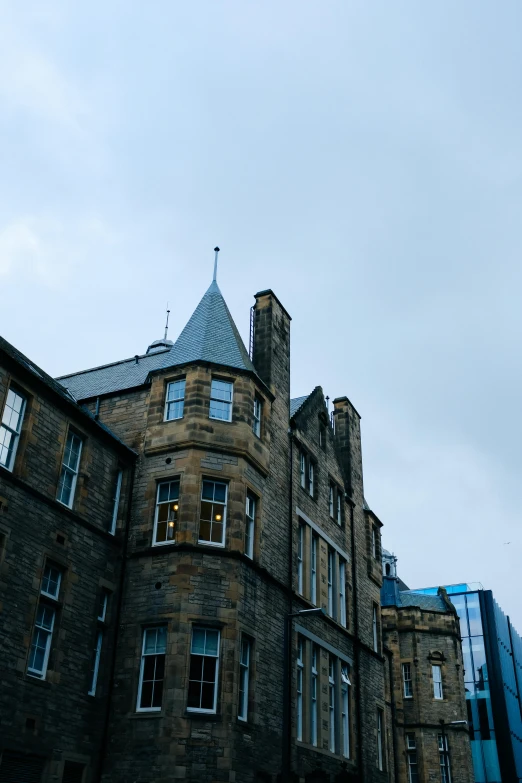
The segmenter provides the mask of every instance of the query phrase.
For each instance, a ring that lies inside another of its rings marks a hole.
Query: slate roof
[[[301,397],[290,399],[290,417],[292,418],[304,404],[310,395],[306,395]]]
[[[135,357],[107,365],[65,376],[61,376],[58,380],[72,392],[77,399],[85,399],[128,389],[143,385],[151,372],[200,360],[235,368],[255,372],[253,365],[217,283],[213,281],[176,341],[171,348],[139,356],[137,362]]]
[[[2,337],[0,337],[0,351],[2,351],[18,364],[30,372],[37,379],[65,401],[76,408],[79,415],[87,418],[99,428],[105,432],[113,439],[123,446],[128,451],[134,454],[135,452],[131,449],[108,427],[94,417],[92,413],[82,406],[80,406],[75,398],[69,390],[39,367],[33,363],[22,353]]]
[[[384,577],[383,586],[381,590],[381,602],[382,606],[413,607],[421,609],[423,611],[448,612],[449,610],[442,596],[438,595],[430,595],[408,592],[403,592],[400,588],[402,581],[395,578]]]

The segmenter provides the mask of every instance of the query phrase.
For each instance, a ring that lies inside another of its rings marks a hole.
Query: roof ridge
[[[168,352],[173,349],[169,348],[162,351],[156,351],[152,353],[137,354],[129,358],[93,367],[83,370],[67,374],[60,376],[56,376],[55,380],[59,380],[69,378],[88,373],[112,367],[124,364],[130,362],[135,362],[136,356],[140,359],[149,358],[153,356],[157,356]]]

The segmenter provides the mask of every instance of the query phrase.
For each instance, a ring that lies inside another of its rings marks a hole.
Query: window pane
[[[224,503],[226,499],[226,484],[220,483],[214,483],[214,500],[217,502]]]
[[[211,397],[217,400],[222,400],[229,403],[232,399],[232,384],[227,382],[221,381],[214,379],[211,385]]]
[[[482,635],[482,625],[481,621],[479,597],[477,593],[466,595],[466,599],[469,623],[470,636],[477,636]]]
[[[219,635],[218,631],[208,630],[206,632],[206,638],[205,653],[208,655],[213,655],[217,656],[218,652]]]
[[[188,696],[188,708],[201,709],[201,693],[202,685],[200,681],[191,680],[189,683]]]
[[[214,482],[209,481],[204,479],[202,490],[202,499],[212,501],[214,498]]]
[[[192,647],[191,649],[192,653],[204,655],[205,653],[205,636],[206,632],[204,629],[194,628],[192,636]]]

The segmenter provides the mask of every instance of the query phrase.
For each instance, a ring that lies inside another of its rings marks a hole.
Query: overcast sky
[[[400,575],[412,587],[478,580],[489,589],[522,632],[521,572],[521,335],[522,6],[519,1],[283,0],[92,0],[86,2],[0,0],[0,275],[2,335],[55,376],[135,355],[162,334],[167,299],[172,310],[170,336],[176,337],[211,281],[214,244],[221,245],[219,284],[246,342],[252,294],[270,286],[292,315],[292,394],[302,396],[319,384],[331,398],[347,394],[362,415],[366,499],[384,523],[383,545],[398,554]]]

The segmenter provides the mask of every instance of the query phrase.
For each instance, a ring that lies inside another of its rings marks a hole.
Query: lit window
[[[346,758],[350,758],[350,737],[349,704],[349,688],[351,684],[349,676],[348,667],[346,664],[341,664],[341,719],[342,741],[342,753]]]
[[[62,574],[60,570],[54,566],[47,564],[44,571],[41,588],[41,594],[49,598],[57,599],[58,597]]]
[[[297,558],[298,580],[298,590],[299,594],[303,595],[303,565],[304,543],[304,525],[300,522],[298,530],[298,547]]]
[[[406,742],[408,765],[408,783],[418,783],[419,779],[418,774],[418,767],[415,734],[407,733],[406,736]]]
[[[432,674],[434,694],[434,698],[437,700],[443,700],[442,675],[442,670],[440,665],[432,665]]]
[[[373,644],[373,648],[375,652],[379,652],[379,647],[378,624],[378,610],[376,605],[374,603],[373,610],[372,622]]]
[[[330,482],[329,489],[329,513],[331,518],[334,518],[334,485]]]
[[[329,658],[329,750],[334,753],[336,748],[335,737],[336,730],[335,725],[335,715],[336,709],[335,698],[336,680],[335,675],[336,659],[331,656]]]
[[[315,493],[315,489],[314,478],[315,480],[314,464],[310,458],[308,465],[308,490],[310,497],[314,497]]]
[[[113,510],[111,524],[109,532],[114,535],[116,531],[118,515],[119,506],[121,490],[123,471],[120,469],[117,474],[116,481],[115,491],[113,503]]]
[[[311,569],[310,573],[311,583],[311,602],[316,605],[317,603],[317,552],[318,540],[316,535],[312,532],[311,541]]]
[[[165,626],[145,629],[143,636],[141,664],[138,690],[137,711],[157,711],[161,710],[164,683],[166,648],[167,630]]]
[[[174,542],[178,519],[180,482],[179,479],[167,482],[161,482],[158,486],[153,541],[153,545],[169,543]]]
[[[230,422],[232,419],[233,383],[213,379],[211,384],[210,405],[209,418]]]
[[[226,509],[227,497],[227,484],[220,482],[208,480],[204,480],[202,488],[201,513],[199,535],[199,542],[219,546],[224,546],[225,540]]]
[[[251,641],[247,638],[243,636],[241,643],[240,666],[239,689],[239,702],[238,717],[240,720],[247,721],[248,715],[248,707],[249,687],[250,671]]]
[[[69,431],[66,443],[58,489],[58,501],[69,507],[72,507],[77,479],[80,458],[82,447],[82,442],[81,438],[71,431]]]
[[[384,717],[382,709],[377,709],[377,767],[380,771],[384,771]]]
[[[441,783],[451,783],[451,777],[449,755],[448,739],[446,735],[438,735],[439,758],[441,775]]]
[[[247,492],[246,503],[246,510],[245,515],[246,519],[245,526],[245,553],[249,558],[253,559],[254,549],[255,522],[256,512],[256,499],[251,492]]]
[[[412,679],[411,664],[409,663],[402,664],[403,684],[404,694],[404,698],[412,698],[413,694]]]
[[[300,451],[300,483],[302,488],[306,488],[306,457],[304,453]]]
[[[340,622],[342,626],[346,627],[347,623],[346,608],[346,565],[345,561],[340,559],[339,564],[339,592]]]
[[[296,706],[297,728],[297,740],[302,741],[303,737],[303,674],[304,664],[303,657],[304,647],[302,637],[298,636],[298,643],[297,666],[297,680],[296,691],[297,701]]]
[[[217,696],[220,632],[213,629],[194,627],[192,636],[187,710],[200,712],[215,713],[217,709]]]
[[[312,643],[311,670],[311,709],[310,713],[311,739],[312,745],[317,746],[318,740],[318,649],[316,645]]]
[[[165,420],[174,420],[183,418],[184,410],[185,387],[186,383],[185,378],[168,383],[167,387],[165,407]]]
[[[55,617],[55,609],[44,604],[40,604],[38,607],[35,625],[29,658],[28,671],[30,675],[45,679],[47,668],[50,650]]]
[[[254,434],[259,438],[261,437],[261,423],[262,407],[262,403],[259,397],[255,396],[254,399],[253,412],[253,416],[252,429]]]
[[[332,618],[334,615],[333,585],[334,557],[333,551],[329,549],[328,552],[328,613]]]
[[[25,398],[11,388],[8,391],[6,401],[2,417],[2,422],[0,428],[0,465],[9,470],[13,469],[14,461],[18,444],[23,418],[25,407]]]

